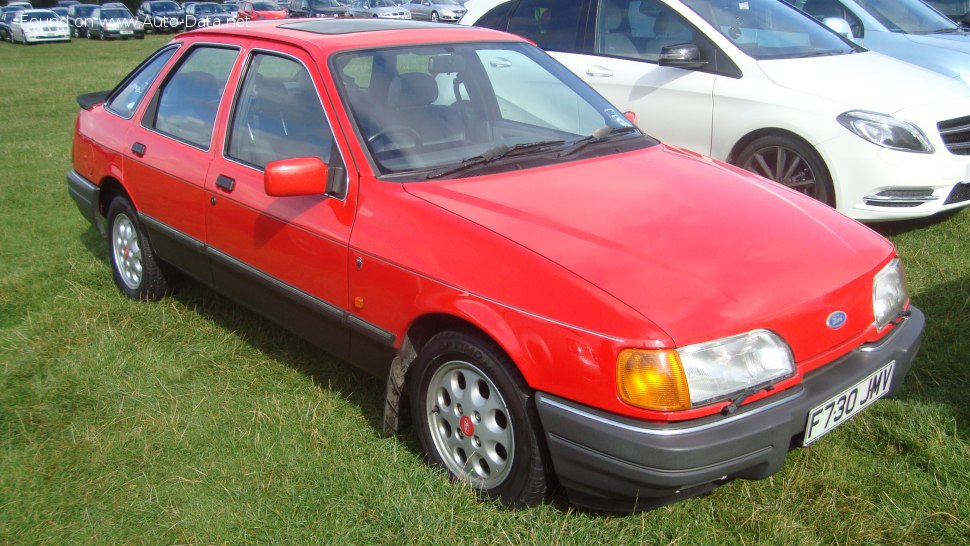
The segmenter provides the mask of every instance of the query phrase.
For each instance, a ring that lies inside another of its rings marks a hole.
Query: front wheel
[[[735,165],[765,177],[818,200],[831,206],[835,206],[835,195],[830,174],[819,154],[810,145],[799,139],[785,135],[770,135],[756,138],[738,155]]]
[[[548,491],[547,468],[540,422],[535,407],[534,394],[519,374],[511,360],[495,343],[482,336],[448,331],[435,335],[422,349],[412,368],[409,382],[411,410],[423,451],[431,464],[446,470],[453,479],[468,483],[484,497],[499,500],[503,505],[519,507],[534,505],[543,501]]]
[[[439,16],[437,12],[433,11],[431,14],[431,21],[435,22],[439,21]]]
[[[131,202],[126,197],[117,197],[109,205],[107,219],[109,231],[108,249],[115,283],[124,294],[133,299],[140,300],[157,300],[171,292],[176,278],[174,272],[169,270],[169,266],[158,260],[143,227]]]

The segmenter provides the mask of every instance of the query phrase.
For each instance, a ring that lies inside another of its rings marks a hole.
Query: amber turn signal
[[[617,361],[617,387],[620,398],[625,402],[638,407],[660,411],[676,411],[689,409],[691,405],[688,385],[679,356],[675,350],[638,350],[628,349],[620,352]]]

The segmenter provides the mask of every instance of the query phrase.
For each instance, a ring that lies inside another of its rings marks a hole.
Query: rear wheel
[[[831,206],[835,206],[835,195],[831,177],[821,157],[811,146],[800,139],[785,135],[768,135],[754,139],[738,156],[734,164],[765,177],[818,200]]]
[[[413,366],[409,380],[411,411],[423,450],[432,465],[445,469],[453,479],[468,483],[484,497],[495,499],[508,506],[528,506],[542,502],[548,491],[547,468],[540,422],[535,408],[533,391],[528,387],[509,358],[494,342],[478,335],[448,331],[436,335],[423,347]]]
[[[115,283],[124,294],[133,299],[144,300],[155,300],[165,296],[172,291],[176,278],[175,272],[157,258],[144,229],[131,202],[126,197],[116,197],[109,206],[107,219],[109,230],[108,249]]]

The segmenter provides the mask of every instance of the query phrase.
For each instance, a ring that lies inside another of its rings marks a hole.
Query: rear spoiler
[[[77,96],[76,100],[80,107],[86,110],[90,110],[93,107],[104,102],[112,90],[106,90],[84,94]]]

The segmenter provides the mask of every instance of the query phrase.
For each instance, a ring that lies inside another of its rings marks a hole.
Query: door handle
[[[586,73],[588,76],[596,78],[610,77],[613,76],[613,72],[609,69],[604,67],[597,66],[594,66],[587,68]]]
[[[143,157],[146,151],[146,147],[143,143],[135,142],[131,148],[132,153],[139,157]]]
[[[235,180],[223,175],[219,175],[217,178],[215,183],[217,187],[221,189],[227,193],[231,193],[233,191],[235,184]]]

